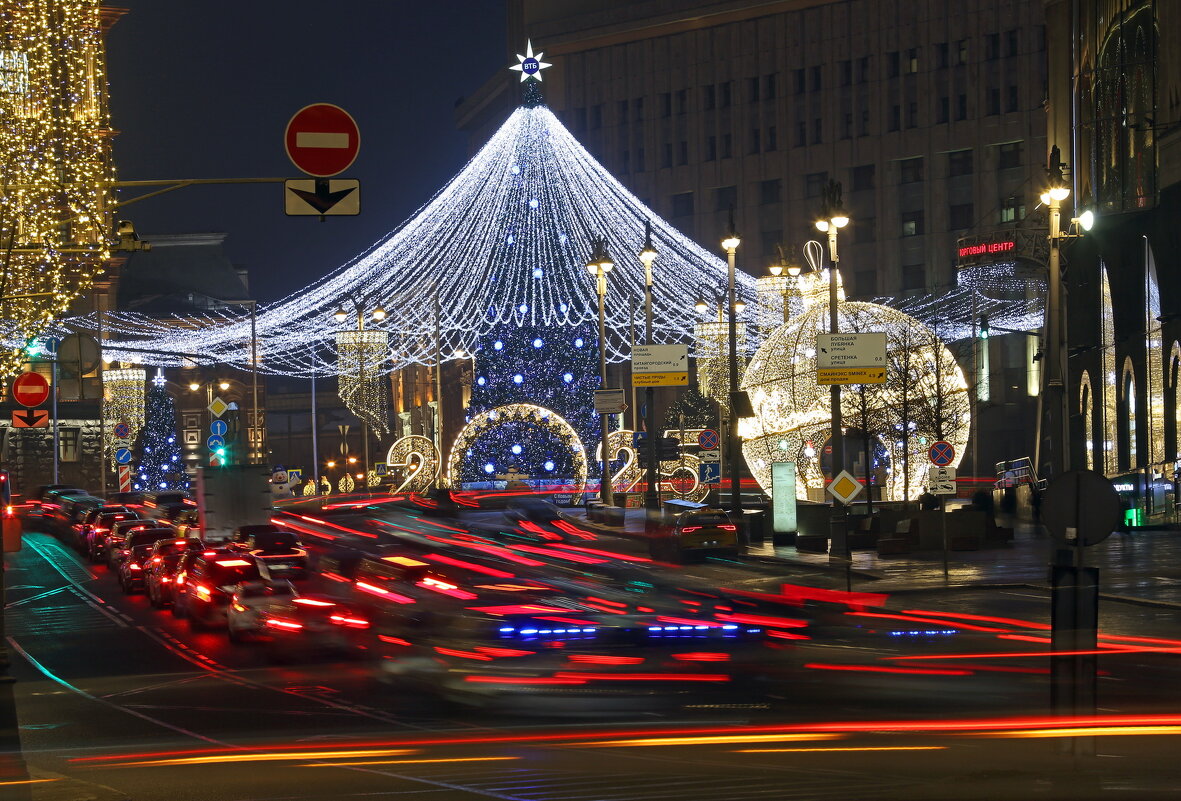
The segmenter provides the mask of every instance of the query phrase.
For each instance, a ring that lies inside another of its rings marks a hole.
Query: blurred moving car
[[[145,493],[142,502],[147,515],[154,518],[158,518],[178,514],[180,509],[186,506],[195,507],[197,502],[190,498],[187,492],[179,491],[163,491],[152,493]]]
[[[183,589],[178,587],[176,592],[184,594],[183,613],[189,618],[192,629],[197,630],[226,624],[227,610],[236,584],[260,578],[257,563],[247,555],[237,551],[217,548],[195,554],[187,564]]]
[[[115,492],[107,494],[107,502],[111,504],[121,504],[133,508],[142,506],[144,497],[144,493],[140,492]]]
[[[200,537],[200,525],[199,512],[196,508],[190,507],[186,507],[170,522],[176,532],[178,537]]]
[[[723,509],[707,507],[683,512],[676,516],[672,525],[664,527],[649,539],[650,556],[657,560],[680,563],[692,556],[710,554],[737,556],[740,552],[740,544],[736,526]]]
[[[239,583],[234,588],[226,614],[227,618],[227,633],[231,642],[242,642],[247,636],[259,634],[264,625],[263,621],[277,608],[285,610],[289,608],[290,602],[296,595],[295,587],[287,580],[276,581],[264,579]]]
[[[146,563],[144,579],[145,589],[152,607],[161,608],[172,603],[175,580],[183,556],[188,553],[205,551],[203,543],[194,537],[182,539],[160,540],[155,543]]]
[[[358,608],[326,595],[300,595],[267,606],[260,617],[257,636],[266,642],[268,654],[272,661],[287,661],[315,653],[328,652],[339,655],[364,656],[369,655],[372,638],[370,620]]]
[[[56,493],[77,494],[88,494],[85,490],[66,484],[39,485],[26,499],[30,506],[30,511],[35,514],[41,514],[43,506],[47,500],[54,500],[50,497]]]
[[[123,506],[115,505],[105,505],[87,511],[76,528],[76,539],[75,546],[83,554],[90,555],[90,542],[92,534],[97,529],[102,529],[104,533],[109,530],[110,526],[116,521],[138,518],[138,514]]]
[[[561,509],[553,503],[542,498],[526,496],[509,500],[503,515],[508,522],[530,522],[542,524],[562,520]]]

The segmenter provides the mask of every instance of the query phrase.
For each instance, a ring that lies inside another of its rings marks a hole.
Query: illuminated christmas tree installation
[[[175,407],[162,376],[158,375],[147,392],[144,427],[140,443],[141,456],[133,485],[136,491],[153,492],[171,490],[189,490],[189,481],[186,475],[177,433]]]
[[[0,7],[0,158],[6,190],[0,194],[0,237],[3,241],[3,276],[0,280],[0,336],[8,345],[0,355],[0,373],[12,374],[20,368],[23,341],[44,331],[90,283],[110,257],[107,238],[111,225],[109,182],[114,178],[110,159],[110,130],[106,98],[105,60],[98,0],[13,0]]]

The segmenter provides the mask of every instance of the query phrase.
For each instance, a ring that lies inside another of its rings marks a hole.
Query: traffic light
[[[990,329],[987,315],[981,315],[980,320],[980,325],[978,333],[979,338],[986,341],[990,335]]]
[[[658,458],[661,462],[679,460],[681,456],[681,444],[676,438],[668,437],[664,437],[657,441]]]

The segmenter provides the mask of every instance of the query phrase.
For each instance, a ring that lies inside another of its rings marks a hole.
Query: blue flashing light
[[[650,631],[662,631],[664,627],[655,626],[651,626],[647,628]]]
[[[759,628],[752,628],[750,629],[746,629],[747,633],[759,633],[763,630]]]
[[[539,633],[537,629],[521,629],[519,634],[526,635],[530,635]]]
[[[732,624],[722,625],[723,630],[737,630],[740,626]]]
[[[582,633],[596,633],[598,629],[592,628],[584,628],[583,630],[582,628]]]
[[[498,630],[502,633],[511,633],[515,631],[515,627],[502,627]]]

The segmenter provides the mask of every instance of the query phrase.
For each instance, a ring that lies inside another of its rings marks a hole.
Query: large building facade
[[[577,0],[515,0],[509,3],[508,48],[517,53],[527,39],[556,66],[545,74],[545,99],[594,155],[655,211],[707,246],[722,239],[731,207],[743,241],[737,263],[750,274],[763,275],[782,247],[790,254],[816,235],[814,224],[828,180],[840,181],[851,222],[841,237],[841,266],[846,289],[854,299],[938,292],[957,285],[957,247],[962,237],[1027,240],[1042,182],[1046,137],[1047,55],[1043,5],[1015,0],[970,0],[964,3],[890,0],[668,0],[588,2]],[[1027,375],[1036,369],[1036,341],[1023,335],[995,336],[984,346],[992,358],[961,348],[966,373],[984,363],[983,430],[968,470],[988,477],[996,461],[1032,454],[1037,386]],[[457,106],[457,120],[477,148],[519,100],[513,75],[506,71]]]

